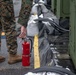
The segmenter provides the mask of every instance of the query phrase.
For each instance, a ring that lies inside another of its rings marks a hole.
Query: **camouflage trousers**
[[[0,37],[1,37],[2,28],[4,28],[6,35],[6,39],[8,50],[9,53],[12,54],[16,54],[17,52],[17,41],[16,34],[15,25],[16,27],[15,22],[14,13],[13,4],[13,0],[0,0]],[[1,43],[1,39],[0,38],[0,43]]]
[[[8,51],[9,53],[14,55],[15,54],[17,53],[17,40],[16,35],[17,33],[15,29],[15,24],[11,25],[7,25],[9,26],[4,25],[4,27],[6,35],[6,39]],[[1,42],[1,35],[2,29],[2,25],[0,23],[0,44]]]

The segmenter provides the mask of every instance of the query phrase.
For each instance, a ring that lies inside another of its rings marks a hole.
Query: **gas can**
[[[30,43],[26,41],[24,41],[22,45],[23,47],[23,53],[21,54],[25,55],[29,55],[30,53]]]
[[[22,45],[23,47],[22,60],[22,66],[30,66],[30,43],[26,41],[24,41]]]

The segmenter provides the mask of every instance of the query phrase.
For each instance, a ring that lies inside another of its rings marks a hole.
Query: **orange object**
[[[2,32],[1,35],[4,36],[5,34],[5,32]]]

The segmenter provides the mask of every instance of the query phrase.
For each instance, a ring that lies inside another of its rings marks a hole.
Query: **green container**
[[[56,12],[56,6],[57,0],[51,0],[51,7],[53,12]]]
[[[57,0],[56,13],[56,14],[58,18],[63,17],[61,18],[69,17],[70,11],[70,0]]]
[[[69,40],[69,46],[70,52],[69,50],[70,54],[70,55],[72,59],[76,69],[76,0],[70,0],[70,27]]]

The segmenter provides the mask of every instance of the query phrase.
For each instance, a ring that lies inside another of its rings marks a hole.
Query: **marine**
[[[18,55],[17,52],[17,46],[18,48],[17,43],[17,31],[15,30],[16,26],[15,18],[14,13],[13,4],[13,0],[0,0],[0,35],[1,33],[3,28],[4,28],[6,35],[6,39],[8,51],[8,62],[9,64],[13,64],[21,61],[22,60],[22,56]],[[32,0],[22,0],[21,9],[18,22],[21,26],[21,30],[22,30],[19,36],[19,37],[23,37],[23,34],[26,32],[23,30],[26,30],[27,23],[29,16],[29,14],[31,10]],[[5,57],[1,56],[0,57],[0,62],[1,62],[5,61]],[[0,48],[1,46],[1,34],[0,36]]]

